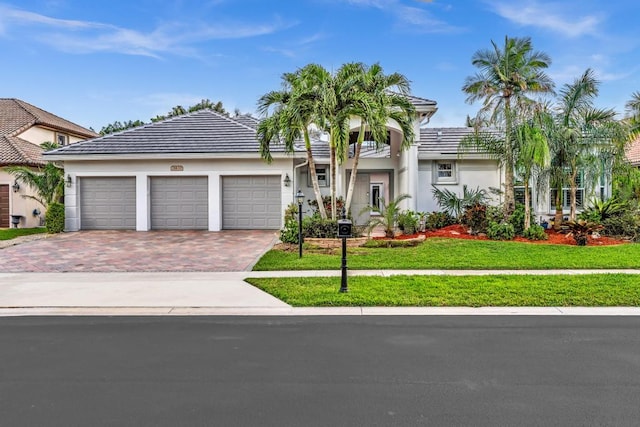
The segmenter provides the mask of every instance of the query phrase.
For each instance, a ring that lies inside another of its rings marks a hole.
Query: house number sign
[[[170,168],[171,171],[184,171],[184,169],[183,165],[171,165]]]

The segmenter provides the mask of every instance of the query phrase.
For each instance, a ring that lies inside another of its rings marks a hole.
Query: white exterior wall
[[[474,189],[478,187],[487,190],[491,187],[500,188],[503,182],[501,170],[493,160],[473,160],[469,159],[459,160],[450,160],[456,163],[456,179],[455,183],[447,184],[437,184],[437,187],[443,189],[445,188],[460,195],[463,193],[463,185],[467,185],[468,189]],[[431,160],[419,160],[417,203],[417,211],[428,212],[441,210],[432,195],[432,184],[434,184],[435,173],[434,169],[435,165],[435,161]]]
[[[209,231],[220,231],[221,227],[222,177],[244,175],[277,175],[284,178],[286,173],[293,177],[293,163],[291,159],[276,159],[270,165],[259,159],[229,159],[207,160],[188,159],[182,160],[139,160],[105,161],[65,161],[65,174],[71,176],[72,185],[66,188],[65,201],[65,210],[66,216],[65,231],[76,231],[81,228],[80,195],[78,191],[78,179],[85,177],[103,177],[132,176],[136,177],[136,231],[146,231],[150,230],[150,202],[149,179],[153,176],[207,176],[209,185]],[[289,203],[293,202],[295,190],[293,186],[286,187],[282,182],[282,214]],[[182,166],[183,171],[172,171],[171,166]]]
[[[58,133],[63,134],[68,136],[69,145],[86,139],[86,138],[75,136],[68,132],[64,131],[56,131],[49,129],[37,126],[33,126],[25,131],[18,135],[18,137],[33,143],[36,145],[39,145],[45,142],[50,142],[54,143],[57,142],[56,134]]]

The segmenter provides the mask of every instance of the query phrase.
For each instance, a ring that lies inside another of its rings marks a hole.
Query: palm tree
[[[310,174],[315,198],[318,203],[318,209],[322,218],[326,219],[327,215],[320,190],[311,145],[309,130],[311,126],[319,122],[322,124],[322,119],[319,115],[319,109],[323,102],[324,90],[331,78],[330,74],[321,66],[316,64],[310,64],[294,73],[285,73],[282,77],[283,88],[278,91],[272,91],[262,96],[258,102],[258,110],[261,115],[266,116],[260,123],[257,130],[257,134],[260,145],[261,155],[266,161],[271,162],[272,158],[270,148],[272,142],[281,139],[284,143],[285,151],[290,153],[294,151],[294,143],[302,137],[304,140]]]
[[[23,182],[32,187],[37,195],[23,195],[22,197],[35,200],[46,208],[52,203],[60,201],[64,194],[64,171],[53,163],[48,163],[44,166],[36,170],[25,166],[14,166],[6,167],[6,171],[14,176],[18,180]]]
[[[533,50],[530,38],[511,38],[507,36],[502,49],[492,40],[493,49],[478,50],[472,57],[472,64],[481,71],[477,74],[467,77],[462,89],[468,95],[466,101],[470,104],[482,99],[483,104],[478,114],[478,122],[493,124],[504,131],[503,149],[499,151],[501,163],[505,165],[505,188],[504,211],[505,219],[515,210],[514,179],[514,168],[516,160],[512,137],[514,111],[532,102],[528,94],[553,92],[554,84],[544,72],[551,62],[550,58],[544,53]]]
[[[629,120],[631,127],[631,131],[635,134],[640,132],[640,92],[634,92],[631,99],[626,103],[626,107],[629,114]]]
[[[363,211],[372,211],[378,213],[379,215],[371,218],[368,223],[367,228],[369,232],[376,226],[380,225],[384,228],[386,237],[393,239],[398,217],[401,211],[400,206],[400,202],[411,197],[409,194],[403,194],[386,204],[384,198],[380,197],[380,206],[368,206],[363,209]]]
[[[515,166],[516,170],[520,173],[523,179],[525,208],[524,231],[528,230],[531,225],[530,200],[529,187],[532,177],[536,171],[540,171],[549,166],[550,157],[549,146],[543,132],[538,123],[530,121],[526,121],[516,126],[514,138],[517,143],[518,149],[518,155]]]
[[[377,63],[369,67],[359,63],[359,69],[356,76],[357,80],[356,90],[352,93],[353,101],[353,107],[351,114],[360,118],[360,127],[355,147],[351,174],[345,206],[347,212],[350,208],[355,186],[358,165],[363,141],[368,127],[373,140],[379,143],[387,138],[386,125],[389,120],[396,122],[402,130],[402,136],[401,149],[409,147],[414,140],[413,119],[416,110],[406,96],[410,91],[410,85],[408,79],[400,73],[385,75],[381,66]]]
[[[609,171],[624,147],[620,142],[623,137],[624,129],[615,119],[615,110],[595,108],[592,103],[597,96],[599,83],[591,69],[587,70],[571,84],[565,84],[559,94],[559,98],[555,107],[552,120],[547,120],[547,126],[551,155],[550,169],[547,173],[551,185],[556,191],[556,203],[555,227],[559,227],[562,220],[562,188],[566,186],[570,187],[570,209],[569,220],[576,220],[578,175],[582,170],[585,181],[594,181],[599,178],[603,172]]]

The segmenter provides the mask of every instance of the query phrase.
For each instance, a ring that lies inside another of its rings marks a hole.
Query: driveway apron
[[[273,246],[277,238],[276,231],[250,230],[240,230],[215,232],[201,231],[182,231],[164,230],[146,232],[124,231],[85,231],[59,234],[43,239],[25,243],[0,250],[0,272],[7,273],[30,272],[217,272],[249,270],[261,255]]]

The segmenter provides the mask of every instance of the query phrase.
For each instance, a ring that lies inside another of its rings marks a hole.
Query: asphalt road
[[[516,426],[524,425],[559,426],[640,425],[640,317],[388,317],[62,317],[0,318],[0,426],[398,426],[431,425]]]

